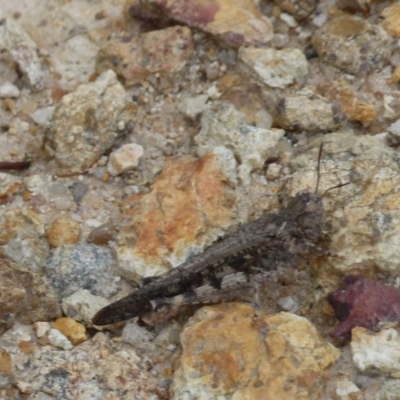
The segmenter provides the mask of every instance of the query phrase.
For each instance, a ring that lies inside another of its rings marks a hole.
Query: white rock
[[[398,120],[394,122],[389,126],[387,134],[387,139],[392,146],[399,146],[400,142],[400,119],[398,119]]]
[[[389,126],[388,131],[393,134],[399,135],[400,137],[400,119],[399,119],[393,123]]]
[[[5,98],[16,98],[20,96],[20,92],[18,88],[10,82],[5,82],[4,84],[0,86],[0,97]]]
[[[48,337],[50,344],[56,347],[63,348],[61,349],[67,350],[71,350],[73,347],[72,343],[68,340],[66,336],[64,336],[61,332],[56,329],[51,329],[49,332]]]
[[[198,96],[182,99],[178,107],[179,111],[185,116],[190,119],[194,119],[200,114],[204,111],[205,106],[208,99],[208,95],[198,95]]]
[[[239,180],[243,186],[248,186],[252,183],[250,173],[251,175],[251,170],[248,165],[244,164],[242,164],[238,166],[238,171],[237,175]]]
[[[30,37],[18,22],[10,18],[4,19],[0,25],[0,47],[7,51],[11,59],[17,63],[21,71],[27,79],[30,85],[34,91],[39,91],[43,89],[45,80],[45,74],[44,69],[38,57],[36,44]]]
[[[119,135],[118,126],[123,117],[127,101],[126,92],[113,71],[109,70],[100,75],[95,82],[80,85],[76,90],[64,96],[57,104],[52,121],[53,140],[49,147],[54,154],[57,173],[62,174],[85,173],[106,152],[112,148],[116,139]]]
[[[213,154],[217,155],[221,161],[221,168],[223,173],[226,178],[236,186],[237,184],[237,163],[235,158],[233,152],[229,150],[223,146],[217,146],[212,149]]]
[[[298,24],[295,18],[291,15],[287,13],[281,13],[279,16],[280,19],[286,23],[289,27],[293,28],[297,26],[298,26]]]
[[[255,125],[260,128],[269,129],[272,127],[273,122],[273,118],[271,114],[269,113],[264,109],[261,109],[256,112],[255,117]]]
[[[397,331],[393,328],[385,329],[378,333],[372,332],[364,328],[359,327],[352,329],[352,338],[351,345],[353,361],[357,368],[362,372],[367,371],[373,372],[377,370],[382,374],[388,375],[395,378],[400,378],[400,337]]]
[[[304,54],[298,49],[289,49],[277,50],[270,48],[250,48],[240,47],[238,55],[245,68],[251,72],[255,78],[272,87],[280,88],[284,88],[293,83],[295,79],[307,75],[308,71],[308,63]]]
[[[31,113],[31,117],[38,125],[46,127],[49,125],[52,119],[55,108],[55,106],[48,106],[50,107],[46,107],[36,110],[32,115]]]
[[[77,321],[85,322],[87,325],[92,326],[91,320],[97,311],[106,306],[111,302],[103,297],[92,295],[88,290],[84,289],[76,292],[70,296],[63,299],[62,304],[62,308],[64,312],[67,316],[72,318]]]
[[[267,179],[271,181],[278,179],[282,174],[283,166],[279,164],[274,163],[270,163],[267,168],[266,175]]]
[[[299,307],[298,302],[292,296],[289,296],[282,298],[277,301],[278,305],[280,305],[281,306],[283,310],[295,313],[298,311]]]
[[[233,152],[236,158],[251,171],[258,168],[262,168],[270,151],[284,134],[284,130],[269,130],[252,126],[246,123],[244,114],[236,110],[234,106],[222,102],[216,101],[208,104],[203,114],[201,121],[201,130],[194,140],[197,145],[197,152],[199,156],[213,152],[213,149],[218,146],[223,146]]]
[[[335,392],[338,400],[363,400],[364,396],[361,390],[352,382],[345,378],[340,380],[336,383],[336,388]]]
[[[216,85],[212,85],[211,87],[207,89],[207,93],[208,97],[212,98],[213,99],[218,99],[222,94],[218,89]]]
[[[96,60],[96,56],[99,51],[99,46],[86,35],[74,35],[64,42],[62,46],[53,47],[51,54],[50,52],[51,65],[60,77],[58,81],[61,87],[70,91],[74,90],[78,85],[89,81],[89,77],[95,72]],[[81,13],[80,17],[89,12],[87,10]],[[74,16],[73,21],[77,21]],[[70,4],[76,4],[74,1]],[[84,22],[82,26],[86,25]]]
[[[42,188],[45,183],[42,176],[38,174],[35,174],[30,176],[23,179],[23,183],[24,183],[26,189],[30,192],[34,194],[38,193]]]
[[[109,161],[107,165],[107,170],[111,175],[115,176],[121,174],[126,171],[134,168],[138,165],[140,157],[142,156],[144,151],[142,146],[133,143],[124,145],[120,148],[110,154]]]
[[[50,329],[51,327],[49,323],[47,322],[46,322],[39,321],[34,323],[34,328],[36,332],[36,336],[39,338],[43,337]]]

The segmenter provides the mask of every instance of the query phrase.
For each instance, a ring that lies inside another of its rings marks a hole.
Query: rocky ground
[[[399,269],[400,261],[400,4],[368,0],[212,0],[208,1],[182,0],[0,0],[0,363],[0,399],[336,399],[345,400],[400,399],[400,338],[397,323],[400,319]],[[255,308],[251,290],[238,293],[238,301],[201,306],[187,306],[103,328],[92,326],[91,319],[98,309],[132,292],[143,278],[164,273],[249,221],[279,208],[300,190],[315,191],[319,179],[318,192],[323,198],[326,218],[319,256],[305,259],[295,268],[280,268],[260,283],[260,306]]]

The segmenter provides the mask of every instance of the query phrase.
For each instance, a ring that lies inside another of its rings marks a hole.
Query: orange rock
[[[340,352],[321,338],[314,327],[307,319],[288,313],[281,313],[273,315],[258,315],[255,319],[253,307],[238,303],[232,303],[200,308],[181,333],[181,342],[183,350],[180,365],[174,376],[172,389],[173,397],[180,398],[183,393],[196,397],[201,393],[204,398],[230,397],[252,399],[293,399],[297,398],[320,399],[326,381],[325,370],[339,359]]]
[[[58,330],[66,336],[70,340],[73,345],[77,345],[87,340],[86,330],[83,325],[68,317],[66,317],[57,319],[53,325],[53,328]]]
[[[12,359],[9,353],[5,350],[1,348],[0,349],[0,377],[2,384],[2,389],[7,388],[5,387],[10,386],[12,381],[14,380],[13,365]]]
[[[399,38],[400,36],[400,4],[397,4],[387,7],[382,11],[381,16],[386,19],[383,21],[383,26],[387,33],[394,37]]]
[[[80,234],[80,227],[79,223],[73,220],[67,216],[61,216],[52,221],[47,230],[47,237],[49,244],[53,247],[57,247],[68,244],[74,244],[78,242]]]
[[[351,121],[370,122],[376,119],[376,111],[374,106],[359,100],[352,90],[344,80],[340,80],[327,83],[326,85],[322,87],[323,94],[330,98],[332,100],[336,100],[340,105],[349,120]]]
[[[169,259],[184,259],[188,248],[204,245],[216,239],[222,228],[229,226],[236,217],[235,198],[226,183],[226,177],[222,171],[219,157],[209,154],[197,159],[188,156],[170,160],[153,185],[150,194],[130,196],[125,202],[122,216],[123,224],[121,228],[119,237],[122,243],[131,242],[131,236],[135,236],[135,247],[119,246],[117,252],[121,268],[131,271],[132,265],[132,258],[136,259],[134,273],[141,272],[139,264],[144,263],[147,272],[154,265],[154,273],[162,273],[170,266],[165,262]]]

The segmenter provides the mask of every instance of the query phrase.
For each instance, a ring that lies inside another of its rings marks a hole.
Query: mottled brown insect
[[[305,255],[317,251],[317,243],[321,239],[324,220],[324,211],[321,199],[316,193],[300,192],[282,210],[265,214],[258,219],[242,226],[237,232],[222,239],[199,254],[191,257],[181,265],[151,280],[143,286],[124,298],[103,308],[93,317],[94,325],[105,325],[144,315],[164,304],[210,303],[218,300],[218,293],[221,293],[220,300],[225,299],[222,293],[230,292],[233,296],[236,290],[252,280],[256,276],[279,267],[295,267]]]

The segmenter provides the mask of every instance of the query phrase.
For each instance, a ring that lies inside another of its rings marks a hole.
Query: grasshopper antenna
[[[317,181],[316,185],[315,194],[317,194],[319,186],[320,180],[320,167],[322,155],[323,147],[324,143],[322,141],[319,148],[318,158],[317,171]],[[346,186],[350,184],[350,182],[345,182],[332,187],[327,189],[322,195],[321,198],[323,198],[328,191]]]
[[[326,193],[331,190],[343,187],[348,185],[352,182],[344,182],[346,183],[342,183],[327,189],[322,195],[321,198],[325,196]]]
[[[317,181],[315,190],[315,194],[317,194],[319,186],[320,178],[320,167],[322,154],[323,148],[323,142],[321,142],[319,149],[318,157],[317,170]]]

